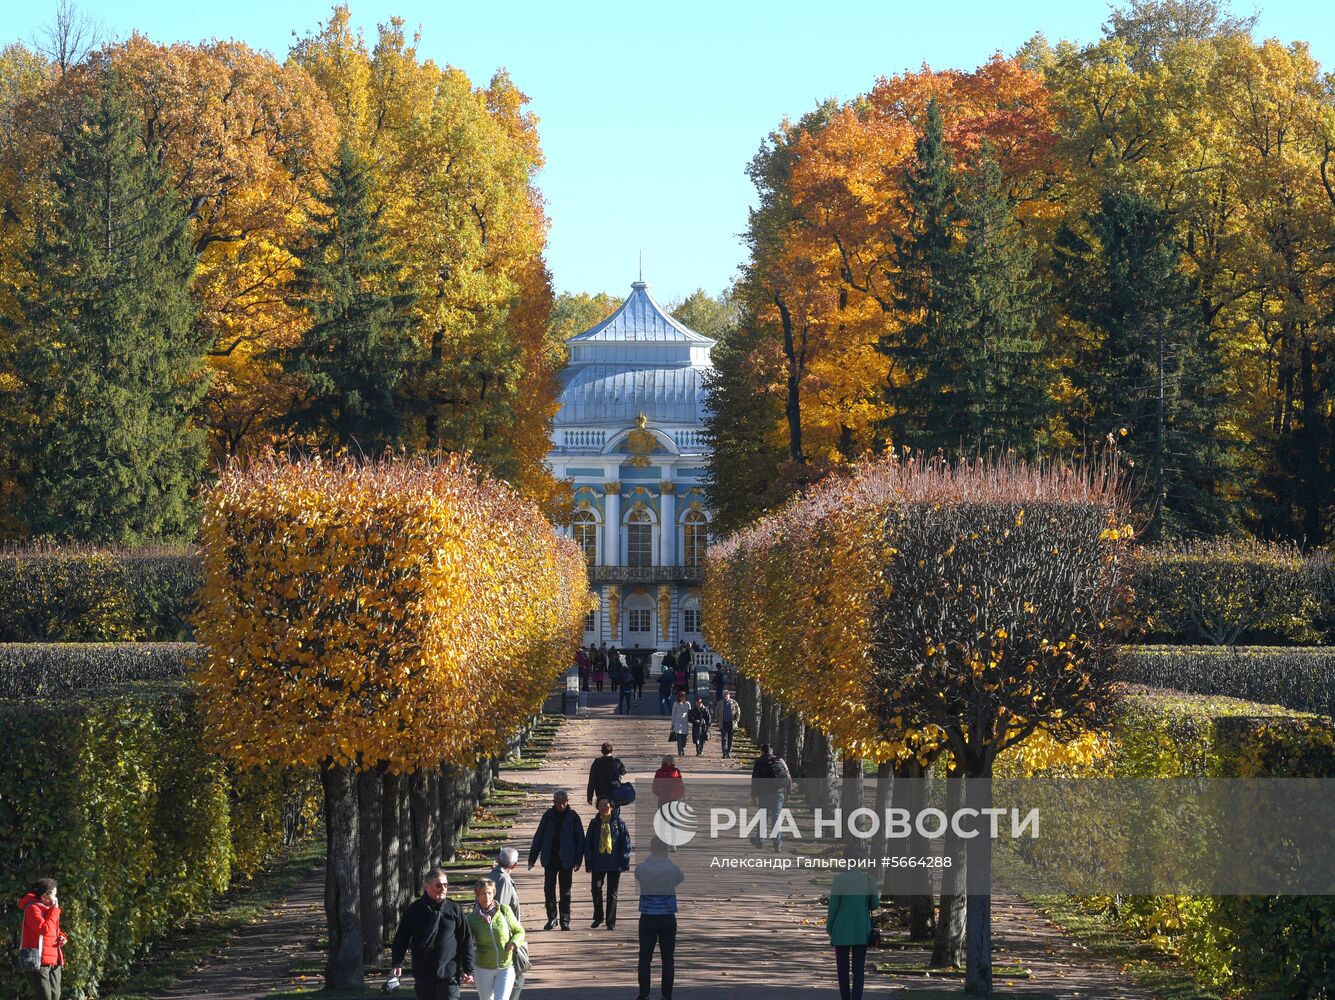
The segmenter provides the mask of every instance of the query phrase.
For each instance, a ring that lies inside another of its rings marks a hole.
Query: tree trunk
[[[440,801],[441,773],[439,766],[428,769],[425,809],[430,818],[429,828],[427,833],[429,848],[429,865],[435,865],[443,863],[445,855],[442,833],[443,827],[436,804]]]
[[[965,991],[971,995],[988,996],[993,993],[991,927],[991,837],[981,835],[967,841],[967,958]],[[991,765],[985,765],[981,774],[966,782],[965,797],[969,807],[977,811],[973,815],[982,816],[984,810],[992,807]]]
[[[402,849],[401,830],[399,824],[399,800],[402,779],[398,774],[385,773],[382,780],[381,799],[382,830],[381,838],[383,889],[382,894],[382,945],[388,943],[400,916],[400,856]]]
[[[430,797],[431,785],[429,769],[421,767],[409,776],[409,796],[411,819],[412,842],[411,847],[413,876],[410,883],[415,886],[422,884],[426,873],[433,863],[432,844],[436,829],[435,811]]]
[[[400,868],[398,897],[396,911],[401,914],[422,889],[423,877],[415,871],[414,861],[410,787],[411,775],[400,775],[397,782],[398,788],[398,798],[399,862]]]
[[[875,842],[874,852],[876,857],[884,857],[890,853],[888,835],[884,822],[887,811],[891,808],[894,798],[894,764],[886,760],[878,765],[876,781],[875,810],[882,823],[881,833]],[[887,868],[883,871],[882,894],[891,892],[889,884],[893,869]]]
[[[864,802],[864,769],[862,759],[845,755],[842,764],[842,776],[840,800],[844,830],[843,842],[845,857],[866,858],[869,846],[869,841],[854,834],[850,818],[856,810],[863,808]]]
[[[359,854],[358,837],[358,799],[354,774],[351,768],[326,762],[321,771],[325,802],[327,848],[325,887],[325,910],[329,943],[325,972],[326,989],[360,990],[364,987],[358,877]]]
[[[442,839],[446,856],[453,860],[472,816],[471,792],[474,774],[470,769],[451,764],[442,764],[439,807],[442,826]]]
[[[901,880],[902,888],[897,896],[910,910],[909,935],[912,941],[925,941],[933,938],[933,901],[929,870],[921,868],[912,868],[907,871]],[[902,807],[914,818],[925,808],[929,797],[929,772],[915,760],[909,760],[898,766],[896,784],[896,797],[901,799]],[[925,856],[929,842],[917,832],[916,823],[902,850],[908,856]]]
[[[802,760],[805,730],[805,724],[801,714],[795,713],[788,713],[783,748],[783,755],[788,764],[794,778],[802,778],[807,777],[802,769]]]
[[[365,965],[378,965],[381,956],[383,939],[384,866],[382,835],[382,770],[370,769],[359,774],[357,781],[358,800],[360,869],[359,874],[363,961]]]
[[[946,832],[943,852],[952,859],[950,868],[942,868],[941,894],[936,929],[935,943],[930,965],[934,967],[958,968],[965,963],[965,840],[956,834],[952,826]],[[956,816],[963,804],[963,779],[959,776],[946,778],[946,812],[948,816]]]

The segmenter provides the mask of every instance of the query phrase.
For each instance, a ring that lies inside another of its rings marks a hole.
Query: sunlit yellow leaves
[[[558,538],[538,511],[509,489],[459,461],[402,460],[360,464],[345,458],[333,462],[268,460],[245,469],[233,465],[208,496],[202,538],[206,581],[195,631],[210,651],[199,676],[209,691],[207,720],[214,743],[242,765],[334,761],[362,766],[383,762],[397,771],[470,760],[500,750],[518,722],[539,708],[557,675],[570,661],[589,602],[583,559],[570,542]]]

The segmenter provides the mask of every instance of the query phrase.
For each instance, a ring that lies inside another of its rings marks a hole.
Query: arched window
[[[632,567],[651,567],[653,563],[653,519],[645,509],[632,511],[627,520],[627,566]]]
[[[597,558],[597,545],[598,527],[596,519],[593,513],[587,510],[582,510],[575,513],[572,520],[572,530],[574,539],[583,551],[588,566],[594,566]]]
[[[687,567],[699,567],[703,565],[707,546],[707,521],[705,515],[697,510],[691,510],[683,517],[683,565]]]

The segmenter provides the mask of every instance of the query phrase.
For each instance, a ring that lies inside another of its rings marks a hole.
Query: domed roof
[[[587,424],[630,425],[642,413],[654,424],[698,424],[704,421],[707,396],[703,381],[704,369],[687,365],[671,367],[606,364],[586,364],[568,368],[563,372],[559,411],[555,419],[557,425]]]
[[[689,329],[666,312],[652,297],[645,282],[637,281],[632,284],[632,293],[615,313],[597,325],[567,340],[568,344],[596,342],[650,342],[661,343],[686,342],[713,346],[713,340]]]

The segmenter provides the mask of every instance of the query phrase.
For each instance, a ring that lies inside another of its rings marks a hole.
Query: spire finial
[[[643,253],[642,248],[639,252],[639,281],[643,283]]]

